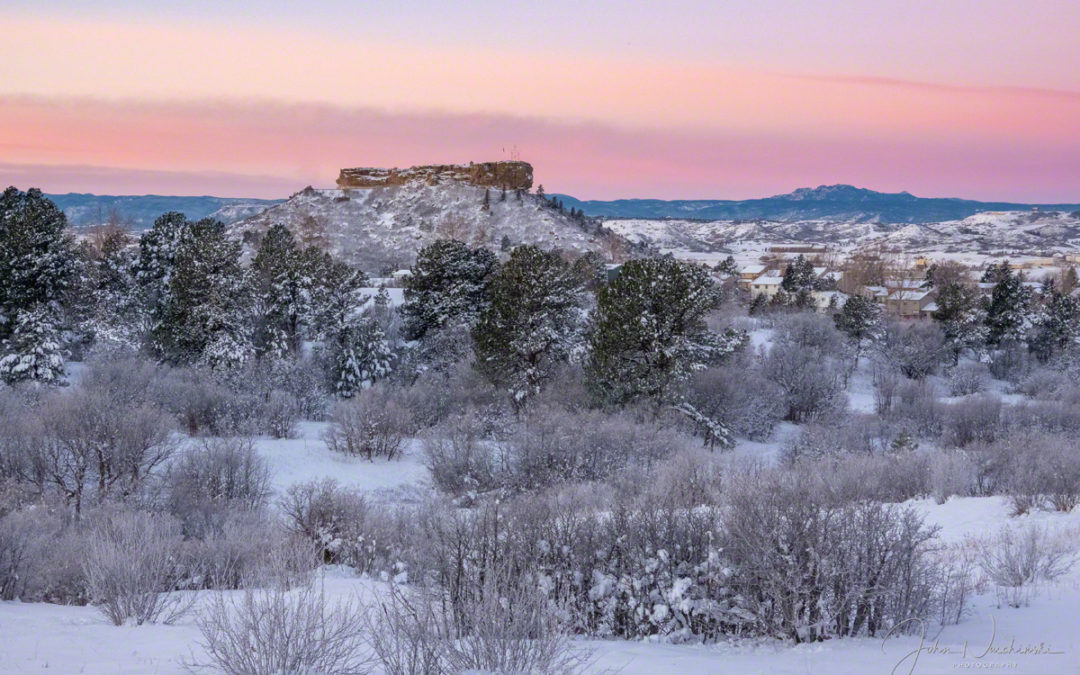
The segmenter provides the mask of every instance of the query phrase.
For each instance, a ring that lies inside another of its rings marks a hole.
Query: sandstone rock
[[[445,182],[461,182],[483,187],[513,190],[522,189],[527,190],[532,187],[533,168],[530,164],[520,161],[498,161],[452,165],[434,165],[416,166],[405,169],[391,168],[347,168],[341,170],[337,183],[340,189],[384,187],[419,182],[433,185]]]

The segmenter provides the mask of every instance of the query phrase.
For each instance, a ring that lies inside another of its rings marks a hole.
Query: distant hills
[[[556,195],[567,208],[582,209],[586,215],[608,218],[722,220],[765,220],[786,222],[810,220],[824,220],[866,223],[925,223],[960,220],[985,211],[1028,211],[1034,208],[1050,211],[1079,211],[1080,204],[1028,204],[1001,202],[987,202],[950,198],[919,198],[907,192],[886,193],[845,185],[832,185],[798,189],[790,193],[764,198],[744,200],[683,200],[627,199],[608,201],[583,201],[567,195]]]
[[[580,200],[568,195],[556,195],[567,209],[581,209],[586,215],[614,219],[674,219],[720,221],[750,221],[759,220],[779,222],[828,221],[855,223],[913,224],[962,220],[976,214],[991,211],[1080,211],[1080,204],[1033,204],[1002,202],[985,202],[952,198],[920,198],[906,192],[886,193],[845,185],[832,185],[798,189],[788,194],[750,200],[685,200],[625,199],[608,201]],[[226,198],[207,196],[116,196],[71,193],[48,195],[67,215],[73,226],[93,225],[107,220],[114,213],[136,230],[149,228],[157,216],[168,211],[179,211],[194,219],[213,217],[230,224],[256,216],[285,200]]]
[[[94,225],[109,221],[111,215],[115,215],[120,221],[137,230],[150,228],[157,217],[166,212],[175,211],[184,213],[191,219],[199,219],[212,216],[228,224],[254,215],[284,200],[271,200],[236,198],[223,198],[208,196],[161,196],[157,195],[117,196],[75,193],[45,195],[64,211],[70,224],[77,227]]]

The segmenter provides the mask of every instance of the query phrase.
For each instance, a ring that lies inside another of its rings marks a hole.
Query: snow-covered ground
[[[1080,665],[1080,570],[1076,570],[1052,586],[1041,587],[1027,608],[999,607],[990,591],[975,598],[964,620],[939,632],[930,628],[916,664],[911,657],[920,647],[919,635],[872,639],[850,639],[800,645],[761,641],[707,645],[617,641],[580,641],[582,647],[592,651],[591,672],[619,672],[625,675],[664,673],[770,673],[791,674],[946,673],[988,669],[1027,674],[1053,674],[1077,672]],[[0,673],[184,673],[188,664],[205,661],[193,613],[172,625],[112,626],[94,608],[11,602],[0,603]],[[953,498],[941,506],[928,499],[909,502],[932,524],[941,526],[940,539],[947,544],[994,534],[1002,525],[1036,522],[1058,533],[1080,532],[1080,509],[1069,514],[1043,512],[1019,518],[1010,518],[1004,499],[990,498]],[[323,580],[328,597],[367,597],[384,589],[383,582],[354,577],[341,570],[329,570]],[[1044,653],[1015,653],[1031,647]],[[206,602],[208,594],[203,593],[195,608]],[[403,481],[410,469],[402,462]]]

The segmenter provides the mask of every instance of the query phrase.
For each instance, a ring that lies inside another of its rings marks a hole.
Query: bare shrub
[[[962,452],[937,452],[930,461],[930,481],[932,494],[937,504],[943,504],[950,496],[973,496],[976,491],[976,468],[968,455]]]
[[[64,526],[64,520],[51,509],[42,504],[4,514],[0,519],[0,600],[8,601],[20,598],[31,600],[40,575],[49,555],[55,553],[53,546]]]
[[[263,589],[245,589],[239,597],[216,593],[207,608],[196,621],[202,637],[200,645],[209,658],[209,665],[231,675],[276,675],[280,673],[324,673],[328,675],[366,672],[371,666],[364,639],[364,608],[354,600],[327,601],[323,589],[309,585],[292,591],[277,588]]]
[[[932,322],[901,322],[893,321],[886,324],[885,337],[880,346],[882,354],[908,379],[922,379],[937,372],[945,357],[944,342],[940,328]]]
[[[389,599],[378,606],[371,624],[372,645],[385,671],[390,674],[483,672],[504,673],[550,673],[567,674],[585,672],[590,662],[589,653],[572,643],[555,610],[537,588],[536,579],[522,578],[513,581],[489,577],[480,593],[472,598],[466,612],[469,621],[463,623],[450,611],[437,592],[417,590],[407,594],[398,588],[392,588]]]
[[[404,447],[408,413],[389,398],[383,389],[366,389],[349,401],[340,403],[335,408],[331,418],[331,426],[324,434],[323,438],[330,450],[348,455],[363,456],[370,460],[377,458],[394,459]]]
[[[291,485],[280,505],[289,531],[312,542],[320,548],[321,556],[325,562],[347,564],[357,568],[361,572],[369,571],[374,553],[374,542],[367,537],[365,527],[369,510],[366,501],[360,492],[342,487],[332,479]]]
[[[991,442],[999,431],[1003,405],[997,396],[982,394],[946,406],[943,410],[943,442],[948,445],[961,448],[977,442]]]
[[[175,592],[182,580],[177,578],[181,540],[179,524],[172,518],[139,512],[121,512],[106,515],[95,527],[87,544],[84,572],[91,600],[107,618],[118,626],[131,619],[138,625],[145,623],[170,623],[184,614],[191,606],[194,596]]]
[[[990,375],[987,367],[980,363],[965,363],[952,368],[948,375],[950,396],[964,396],[979,393],[985,389],[987,381]]]
[[[711,418],[722,422],[736,435],[759,441],[767,439],[776,425],[787,412],[784,406],[784,393],[778,385],[762,376],[756,369],[738,368],[731,366],[721,366],[707,369],[695,375],[690,384],[689,400],[695,408]]]
[[[183,451],[177,459],[168,465],[162,481],[166,509],[179,519],[187,536],[203,537],[222,530],[223,523],[235,512],[256,512],[262,510],[270,493],[270,474],[266,461],[258,455],[251,440],[244,438],[212,438],[203,440]]]
[[[423,446],[426,462],[434,483],[440,491],[451,494],[461,494],[484,491],[501,485],[505,480],[505,462],[502,449],[484,436],[484,423],[471,411],[458,418],[438,426],[424,436]]]
[[[1040,581],[1051,582],[1065,574],[1073,567],[1076,555],[1075,533],[1054,537],[1043,528],[1034,525],[1021,529],[1006,527],[1001,528],[997,535],[978,544],[980,568],[997,588],[999,600],[1014,608],[1023,605],[1029,601],[1032,585]]]
[[[763,359],[762,373],[783,390],[786,408],[785,419],[797,422],[809,421],[839,406],[842,398],[844,372],[840,362],[815,349],[804,347],[795,343],[781,342],[774,345]]]

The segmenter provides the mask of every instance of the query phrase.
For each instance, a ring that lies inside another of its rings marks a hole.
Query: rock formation
[[[447,182],[461,182],[483,187],[527,190],[532,187],[533,168],[530,164],[520,161],[498,161],[452,165],[434,165],[416,166],[405,169],[393,168],[347,168],[341,170],[337,183],[338,187],[342,189],[383,187],[403,185],[407,183],[419,182],[431,185]]]

